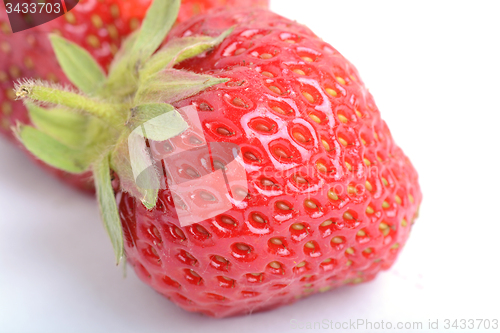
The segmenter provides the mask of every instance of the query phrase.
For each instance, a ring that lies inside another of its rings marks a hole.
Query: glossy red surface
[[[214,36],[236,24],[234,32],[213,51],[182,63],[179,68],[226,78],[231,80],[176,104],[178,108],[191,105],[196,107],[207,141],[235,143],[241,147],[242,163],[247,173],[249,194],[245,200],[227,212],[187,227],[180,227],[170,190],[162,191],[156,208],[150,212],[126,193],[120,197],[120,212],[125,232],[127,257],[141,279],[182,308],[216,317],[223,317],[270,309],[306,296],[348,284],[355,284],[373,279],[379,271],[390,267],[407,240],[422,198],[417,174],[409,160],[395,143],[371,95],[364,86],[356,69],[335,49],[314,35],[308,28],[264,10],[236,10],[228,12],[220,11],[195,18],[176,27],[170,37],[206,34]],[[197,148],[201,142],[189,131],[167,143],[154,143],[151,150],[161,158],[175,153],[178,146]],[[193,179],[213,170],[203,159],[190,158],[178,170],[178,176]]]

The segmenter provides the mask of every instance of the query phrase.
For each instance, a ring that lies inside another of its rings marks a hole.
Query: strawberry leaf
[[[168,103],[172,103],[194,95],[212,86],[229,81],[224,78],[218,78],[207,75],[202,75],[180,70],[171,69],[167,69],[156,74],[141,85],[135,97],[135,105],[142,104],[163,102]]]
[[[61,108],[47,109],[40,107],[30,103],[25,103],[29,113],[32,124],[42,132],[51,136],[68,147],[77,148],[81,148],[86,141],[86,135],[90,120],[88,116],[81,114],[75,113],[66,109]]]
[[[82,91],[88,94],[92,94],[102,85],[105,80],[105,75],[102,69],[87,51],[76,44],[54,34],[50,34],[50,40],[59,63],[65,74],[72,83]]]
[[[155,0],[152,4],[147,13],[140,30],[137,39],[131,52],[131,58],[138,61],[142,64],[156,51],[163,41],[175,22],[179,11],[181,0]]]
[[[159,174],[152,159],[142,133],[131,132],[127,135],[122,135],[112,154],[112,167],[120,176],[120,183],[122,190],[128,192],[142,202],[146,208],[151,209],[156,205],[158,195],[158,191],[161,186]]]
[[[188,125],[179,113],[170,104],[145,104],[132,109],[132,114],[127,125],[134,133],[141,135],[145,138],[157,141],[165,141],[184,132],[188,127]]]
[[[62,170],[72,173],[82,173],[89,169],[90,163],[83,152],[69,147],[58,141],[52,137],[30,126],[18,125],[15,131],[19,139],[27,149],[45,163]]]
[[[158,48],[164,40],[176,20],[180,6],[180,0],[155,0],[150,7],[139,31],[129,37],[120,50],[117,57],[113,62],[107,82],[104,90],[106,95],[115,94],[121,97],[125,97],[129,94],[133,94],[137,88],[135,83],[138,78],[140,68],[149,60],[151,56]]]
[[[175,65],[185,60],[196,56],[218,45],[234,30],[234,28],[230,28],[217,37],[200,36],[192,37],[177,38],[170,41],[163,47],[146,63],[144,68],[140,74],[143,80],[165,68],[171,68]]]
[[[117,265],[119,264],[124,254],[123,232],[115,197],[111,182],[110,174],[109,155],[107,154],[93,166],[93,171],[95,182],[95,186],[101,214],[104,224],[113,246],[116,258]]]

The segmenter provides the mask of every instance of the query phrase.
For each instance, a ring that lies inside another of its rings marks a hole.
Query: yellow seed
[[[309,57],[305,56],[300,58],[303,58],[301,59],[307,62],[313,62],[313,59]]]
[[[120,13],[118,5],[114,4],[110,7],[110,11],[113,18],[118,18],[120,15]]]
[[[362,237],[366,236],[366,232],[364,230],[360,230],[357,232],[357,236]]]
[[[390,208],[390,204],[386,201],[384,200],[382,204],[382,207],[385,209]]]
[[[340,143],[344,146],[347,146],[348,144],[348,143],[344,138],[340,137],[338,138]]]
[[[87,37],[87,43],[94,48],[99,48],[100,46],[100,42],[98,38],[94,35],[90,35],[88,36]]]
[[[260,57],[262,59],[269,59],[273,57],[272,54],[268,53],[263,53],[265,54],[261,54]]]
[[[273,74],[267,71],[263,71],[261,74],[268,77],[273,78],[274,76]]]
[[[309,117],[314,121],[319,124],[321,123],[321,119],[317,116],[313,114],[310,114]]]
[[[298,141],[304,143],[302,142],[306,142],[306,139],[303,134],[297,131],[293,132],[293,137]]]
[[[297,223],[296,223],[292,225],[292,228],[295,230],[303,230],[305,228],[303,224]]]
[[[328,142],[325,140],[323,139],[321,140],[324,147],[326,151],[330,151],[330,146]]]
[[[348,220],[353,220],[354,218],[351,213],[347,212],[346,211],[343,215],[344,218]]]
[[[273,109],[273,110],[278,113],[283,114],[285,115],[286,113],[283,109],[277,106],[275,106],[271,108]]]
[[[350,248],[347,248],[345,252],[347,253],[345,254],[353,255],[354,253],[354,249],[352,247],[348,247]]]
[[[0,48],[3,52],[7,54],[11,52],[11,48],[10,44],[5,41],[0,43]]]
[[[377,154],[377,159],[380,163],[381,162],[384,160],[380,157],[381,156]]]
[[[383,222],[379,224],[379,229],[382,233],[385,237],[386,236],[390,233],[390,228],[388,224],[387,226],[387,224]]]
[[[357,81],[355,77],[353,75],[349,75],[349,77],[350,77],[352,81]]]
[[[21,75],[21,70],[16,66],[12,66],[9,68],[9,72],[11,76],[11,77],[15,78],[19,78]]]
[[[324,286],[318,289],[320,293],[321,292],[326,292],[330,290],[331,288],[331,286]]]
[[[350,260],[349,259],[346,263],[346,266],[351,266],[352,265],[352,261]]]
[[[272,262],[268,265],[271,267],[277,269],[281,268],[281,264],[275,261],[273,262]]]
[[[328,197],[332,200],[336,201],[340,199],[339,198],[337,194],[336,194],[334,190],[329,190],[327,196],[328,194]]]
[[[372,165],[371,164],[371,162],[366,158],[363,159],[365,165],[368,166]]]
[[[341,77],[336,77],[337,80],[340,84],[345,85],[346,83],[346,81]]]
[[[401,224],[404,228],[405,227],[407,226],[407,222],[406,219],[403,218],[401,222]]]
[[[250,247],[248,245],[240,243],[239,242],[236,246],[239,250],[244,251],[250,251]]]
[[[367,214],[372,214],[374,213],[374,209],[370,206],[367,206],[366,211]]]
[[[346,162],[345,163],[345,164],[348,170],[351,171],[352,171],[352,167],[350,163]]]
[[[340,237],[334,237],[332,240],[333,243],[340,244],[344,242],[342,238]]]
[[[384,186],[387,186],[388,185],[388,181],[383,177],[382,178],[382,182]]]
[[[356,189],[353,185],[349,185],[347,188],[347,193],[351,195],[357,194],[357,190]]]
[[[367,180],[366,182],[365,180],[365,187],[367,190],[371,192],[373,189],[373,187],[371,183]]]
[[[347,123],[348,121],[347,117],[343,116],[345,115],[339,114],[338,116],[339,120],[343,123]]]
[[[271,237],[270,242],[276,245],[282,245],[283,243],[280,239],[276,238],[272,238]]]
[[[269,86],[268,88],[273,92],[277,94],[281,94],[281,90],[278,87],[274,86]]]
[[[290,44],[294,44],[297,43],[293,40],[285,40],[285,42]]]
[[[32,57],[27,57],[24,59],[24,63],[25,67],[29,69],[33,69],[34,67],[34,63],[32,59],[30,58]]]
[[[302,262],[301,262],[295,266],[298,268],[302,267],[306,265],[306,262],[304,261]]]
[[[306,243],[305,246],[306,247],[312,249],[316,248],[315,247],[314,243],[311,241],[310,241]]]
[[[333,222],[331,220],[327,220],[323,222],[320,226],[325,227],[331,225]]]
[[[369,254],[373,252],[372,248],[367,248],[362,252]]]
[[[7,81],[8,77],[7,73],[3,72],[5,71],[0,71],[0,82],[2,83],[6,81]]]
[[[4,101],[1,106],[1,110],[4,115],[9,116],[12,112],[12,106],[10,102]]]
[[[300,69],[296,69],[294,70],[293,71],[293,72],[299,75],[303,75],[302,76],[306,75],[306,73]]]
[[[0,121],[0,127],[5,130],[7,130],[11,127],[11,123],[9,119],[5,118],[2,118]]]
[[[360,111],[359,110],[355,110],[356,115],[360,118],[362,118],[362,115]]]
[[[117,53],[119,49],[117,45],[113,43],[110,46],[111,53],[114,55],[116,55],[116,53]]]
[[[395,249],[399,248],[399,243],[395,243],[392,247],[391,245],[391,249]]]
[[[317,170],[323,173],[326,173],[327,172],[327,168],[323,163],[319,162],[317,162],[316,165]]]
[[[409,200],[413,205],[414,201],[414,198],[410,193],[408,197],[409,199]],[[0,76],[0,82],[1,80],[1,74]]]
[[[363,145],[366,145],[366,142],[363,137],[361,137],[361,141]]]
[[[52,73],[48,73],[47,76],[47,80],[50,82],[57,83],[58,81],[58,80],[55,74],[51,72]]]
[[[76,19],[73,13],[69,12],[64,15],[64,16],[67,22],[71,24],[75,24],[76,23]]]
[[[375,131],[374,133],[374,137],[377,141],[379,139],[378,135]]]
[[[17,99],[16,98],[16,95],[14,91],[15,90],[9,89],[5,91],[5,93],[8,99],[13,100]]]
[[[329,95],[333,97],[337,97],[338,94],[337,93],[334,89],[328,88],[325,89],[325,90]]]
[[[109,36],[113,39],[117,39],[119,37],[119,33],[116,27],[117,26],[112,25],[108,25],[107,28],[107,32],[108,30]]]
[[[313,201],[308,199],[304,201],[304,206],[307,208],[312,209],[316,209],[318,208],[317,204]]]
[[[99,15],[95,14],[91,17],[92,24],[95,25],[93,26],[99,29],[100,28],[103,26],[103,22]]]
[[[234,55],[239,55],[245,52],[247,50],[244,48],[241,48],[237,49],[234,53]]]
[[[314,103],[315,99],[314,98],[309,92],[303,91],[302,93],[304,97],[309,101],[307,102]]]
[[[140,24],[139,20],[136,18],[134,18],[130,20],[130,28],[133,32],[134,31],[138,28],[139,28]]]
[[[0,22],[0,31],[2,31],[2,33],[6,34],[10,34],[11,32],[9,25],[5,22]]]
[[[398,205],[401,205],[402,203],[402,202],[401,198],[397,195],[395,195],[395,200]]]

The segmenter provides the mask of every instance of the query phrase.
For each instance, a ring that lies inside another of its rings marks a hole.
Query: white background
[[[354,62],[372,93],[397,142],[412,160],[420,174],[424,200],[420,215],[405,249],[391,270],[383,273],[373,282],[317,295],[274,311],[245,317],[216,320],[183,311],[140,282],[131,271],[123,280],[120,270],[114,267],[111,247],[103,229],[93,199],[77,193],[55,181],[32,165],[24,155],[4,142],[0,142],[0,332],[176,332],[314,332],[289,326],[292,319],[302,323],[326,319],[341,322],[359,319],[390,322],[421,321],[427,327],[429,319],[439,320],[441,333],[445,319],[500,319],[499,254],[500,225],[499,210],[500,55],[500,1],[387,1],[273,0],[272,10],[305,24]]]

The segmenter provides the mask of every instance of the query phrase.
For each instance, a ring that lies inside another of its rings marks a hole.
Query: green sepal
[[[235,28],[230,28],[217,37],[201,36],[178,38],[171,40],[163,47],[148,61],[140,72],[141,80],[144,80],[148,78],[152,75],[166,68],[171,68],[177,64],[185,60],[196,56],[220,44]]]
[[[88,94],[93,94],[104,82],[106,78],[104,72],[91,55],[87,51],[76,44],[65,39],[55,34],[51,34],[49,37],[58,61],[65,74],[72,83],[82,91]]]
[[[115,254],[117,266],[119,264],[124,254],[124,247],[123,232],[116,201],[111,181],[109,159],[109,155],[105,154],[102,158],[97,161],[93,166],[93,172],[97,197],[103,222],[111,241]]]
[[[114,58],[110,66],[109,74],[103,89],[105,95],[110,95],[114,97],[118,100],[123,97],[134,93],[137,87],[136,73],[131,67],[129,70],[128,56],[134,46],[138,36],[138,30],[125,39],[120,49]]]
[[[15,130],[16,135],[26,148],[35,156],[47,164],[67,172],[77,174],[85,172],[89,169],[91,161],[89,161],[84,153],[80,151],[67,146],[61,143],[52,137],[30,126],[18,124]]]
[[[175,22],[180,8],[181,0],[164,0],[162,1],[154,1],[148,11],[141,27],[136,41],[130,55],[131,59],[134,63],[138,62],[142,65],[156,51],[163,41]]]
[[[163,102],[168,103],[172,103],[197,94],[202,91],[208,88],[221,83],[227,82],[228,79],[198,74],[181,70],[169,69],[157,73],[140,86],[135,98],[134,104],[138,105],[142,104]]]
[[[162,43],[176,20],[180,6],[180,0],[161,0],[154,1],[148,11],[141,27],[132,37],[128,39],[118,56],[112,64],[105,91],[114,93],[122,97],[133,94],[137,87],[134,83],[138,80],[139,72],[141,68]]]
[[[69,147],[76,148],[81,148],[87,139],[87,131],[90,121],[89,116],[83,114],[75,113],[67,109],[63,108],[46,109],[30,103],[26,103],[31,121],[36,128],[42,132],[49,135],[61,143]]]
[[[120,176],[120,181],[121,189],[140,200],[147,209],[151,209],[155,207],[158,196],[158,190],[162,187],[160,181],[160,175],[154,163],[147,147],[142,133],[132,131],[122,135],[111,156],[112,167]]]
[[[138,106],[132,109],[130,118],[127,125],[131,131],[135,131],[139,127],[141,127],[141,131],[136,133],[142,134],[144,138],[150,139],[156,141],[164,141],[180,134],[188,128],[188,124],[174,107],[168,104],[147,104]]]

